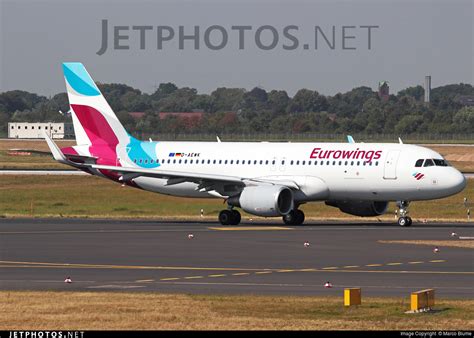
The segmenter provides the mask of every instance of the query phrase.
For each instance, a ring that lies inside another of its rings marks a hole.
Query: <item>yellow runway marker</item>
[[[208,275],[208,277],[214,277],[212,278],[217,277],[222,277],[227,275],[223,274],[215,274],[213,275]]]
[[[393,263],[387,263],[386,265],[390,266],[401,265],[404,263],[395,262]]]
[[[136,280],[137,283],[143,283],[151,282],[155,281],[152,279],[148,279],[150,280]]]
[[[382,266],[382,264],[369,264],[364,266],[371,267],[375,267]]]
[[[439,263],[446,262],[446,260],[432,260],[428,262],[435,263]]]
[[[293,230],[292,228],[282,227],[210,227],[208,228],[212,230],[229,231],[257,231],[276,230]]]
[[[361,266],[358,265],[347,265],[349,266],[344,266],[344,268],[357,268]]]
[[[321,269],[325,270],[331,270],[338,269],[338,267],[325,267]]]
[[[318,270],[314,269],[299,269],[301,270],[297,270],[295,271],[308,272],[314,272]]]
[[[161,278],[163,279],[159,279],[162,281],[178,280],[181,278]]]
[[[184,279],[199,279],[204,277],[202,276],[191,276],[187,277],[184,277]]]
[[[414,261],[412,262],[408,262],[408,264],[421,264],[425,262],[422,261]]]
[[[175,266],[154,266],[112,265],[81,264],[77,263],[60,263],[38,262],[30,262],[8,261],[0,261],[0,264],[7,264],[24,265],[28,267],[46,267],[50,268],[52,267],[65,268],[63,267],[72,268],[80,268],[87,269],[91,268],[104,269],[132,269],[155,270],[206,270],[229,271],[259,271],[263,268],[247,268],[207,267],[189,267],[181,266],[183,267]]]
[[[268,274],[273,272],[271,271],[262,271],[258,272],[255,272],[255,274]]]

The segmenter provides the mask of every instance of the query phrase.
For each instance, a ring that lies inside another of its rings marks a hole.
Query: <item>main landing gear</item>
[[[219,222],[223,225],[237,225],[240,223],[241,219],[241,215],[238,210],[230,209],[225,209],[227,210],[222,210],[219,214]]]
[[[283,216],[283,222],[287,225],[301,225],[304,221],[305,217],[304,212],[298,209],[293,209],[295,210],[291,210],[288,214]]]
[[[409,201],[401,201],[397,203],[399,207],[399,212],[400,216],[398,220],[398,224],[403,227],[407,227],[412,225],[412,221],[411,217],[407,216],[408,213]]]

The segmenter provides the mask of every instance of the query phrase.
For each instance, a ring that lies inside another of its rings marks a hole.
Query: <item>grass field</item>
[[[200,218],[200,208],[204,209],[204,219],[216,220],[217,213],[225,207],[220,199],[198,199],[173,197],[149,192],[129,187],[124,187],[114,182],[94,176],[54,176],[0,175],[0,216],[6,217],[23,216],[42,217],[46,216],[55,217],[91,217],[172,218]],[[474,201],[474,180],[468,180],[468,185],[462,193],[440,200],[417,202],[412,203],[410,209],[412,217],[415,221],[424,220],[466,220],[466,210],[463,204],[463,198],[467,197],[469,201]],[[341,213],[338,208],[329,207],[320,202],[304,204],[302,208],[308,218],[333,219],[363,219]],[[379,218],[382,220],[395,220],[394,213],[395,204],[391,203],[387,214]],[[243,214],[243,220],[258,220],[254,216]],[[279,223],[281,219],[275,218],[275,222]],[[376,222],[378,218],[372,218]]]
[[[51,330],[55,329],[72,330],[455,330],[474,330],[474,300],[443,300],[437,299],[435,309],[440,310],[433,313],[405,314],[409,307],[409,295],[404,298],[368,298],[363,295],[362,305],[356,308],[344,308],[341,289],[341,297],[250,296],[193,295],[148,293],[76,292],[36,292],[4,291],[0,292],[0,330]]]
[[[13,149],[32,149],[42,151],[49,151],[45,141],[41,140],[0,140],[0,169],[50,169],[57,169],[64,168],[71,169],[68,166],[57,163],[49,156],[33,154],[29,156],[13,156],[8,154],[8,150]],[[464,172],[474,172],[474,147],[468,145],[462,146],[442,145],[444,146],[434,145],[428,145],[426,146],[440,153],[457,168]],[[74,145],[75,141],[67,140],[69,141],[56,141],[60,147],[64,147]]]

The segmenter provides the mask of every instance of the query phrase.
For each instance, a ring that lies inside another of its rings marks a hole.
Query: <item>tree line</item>
[[[301,89],[291,98],[284,90],[267,90],[257,87],[249,91],[241,88],[218,88],[210,94],[199,94],[196,89],[187,87],[179,88],[174,83],[161,83],[153,93],[148,94],[124,84],[98,84],[100,89],[128,131],[137,136],[164,133],[213,133],[217,134],[234,133],[300,133],[371,134],[394,133],[402,135],[435,133],[452,134],[474,133],[474,107],[465,105],[461,98],[467,96],[474,96],[474,87],[470,84],[451,84],[431,89],[431,101],[428,105],[424,103],[424,89],[420,86],[409,87],[385,99],[381,99],[377,92],[368,87],[358,87],[344,93],[338,93],[332,96],[325,96],[315,90]],[[47,97],[20,90],[0,92],[0,134],[7,135],[7,122],[24,122],[67,121],[71,118],[57,112],[68,112],[69,106],[66,93],[60,93],[51,97]],[[157,112],[189,112],[198,111],[204,112],[202,118],[181,119],[175,116],[169,116],[161,120]],[[142,119],[133,119],[128,112],[146,112]]]

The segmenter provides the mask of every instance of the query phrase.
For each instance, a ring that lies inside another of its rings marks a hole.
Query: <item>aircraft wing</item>
[[[170,183],[168,185],[184,182],[197,182],[202,183],[203,181],[212,182],[225,182],[244,186],[251,185],[268,184],[286,186],[293,189],[299,189],[299,186],[291,180],[285,180],[266,178],[250,178],[234,176],[198,173],[194,172],[189,172],[171,171],[156,169],[134,168],[91,164],[89,167],[95,169],[112,171],[122,175],[122,180],[127,180],[127,177],[132,178],[143,176],[168,179]]]
[[[168,179],[167,185],[171,185],[186,182],[192,182],[199,183],[200,187],[210,186],[214,182],[235,184],[243,187],[251,185],[267,184],[286,186],[292,189],[299,189],[299,187],[294,181],[285,179],[276,179],[271,177],[253,178],[233,176],[227,175],[209,174],[193,172],[169,171],[169,170],[139,168],[102,165],[95,163],[96,158],[77,155],[65,155],[48,135],[44,134],[46,140],[53,156],[56,161],[78,168],[83,169],[105,170],[117,173],[121,175],[120,181],[127,181],[142,176]]]
[[[195,182],[196,181],[202,180],[223,181],[233,183],[243,183],[243,179],[238,177],[233,176],[221,175],[214,175],[199,173],[185,172],[175,171],[171,171],[156,169],[135,168],[103,165],[97,165],[93,164],[88,166],[92,167],[90,168],[101,170],[106,170],[118,173],[123,175],[128,174],[138,174],[132,176],[136,177],[141,176],[164,178],[181,178],[186,179],[185,181]]]

